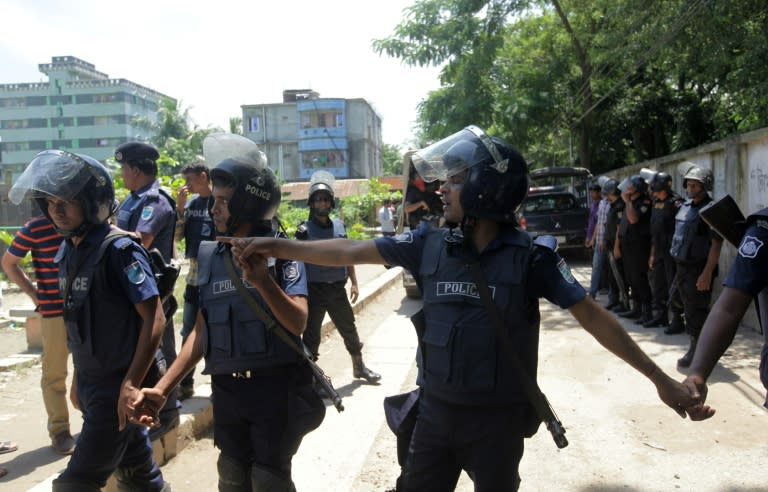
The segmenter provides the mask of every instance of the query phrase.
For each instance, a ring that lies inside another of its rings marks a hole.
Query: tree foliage
[[[425,138],[434,140],[473,123],[509,140],[537,166],[575,163],[599,171],[658,156],[768,125],[768,64],[763,63],[768,53],[768,5],[762,0],[733,0],[725,3],[712,0],[539,0],[416,0],[390,37],[374,41],[373,50],[401,59],[405,64],[441,66],[440,88],[431,92],[419,108],[418,123]]]
[[[384,143],[382,146],[382,158],[383,176],[398,176],[402,174],[402,152],[398,146]]]

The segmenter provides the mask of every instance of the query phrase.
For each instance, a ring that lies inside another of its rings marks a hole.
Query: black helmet
[[[654,176],[650,184],[650,188],[652,192],[664,191],[671,192],[672,186],[672,177],[668,173],[664,172],[657,172]]]
[[[618,194],[617,192],[618,188],[618,183],[615,179],[611,178],[606,180],[603,184],[602,189],[602,193],[606,195],[606,196]]]
[[[647,193],[648,185],[644,178],[640,175],[634,175],[629,178],[629,183],[631,183],[634,188],[636,192],[643,193]]]
[[[10,201],[20,204],[27,191],[32,191],[35,199],[43,214],[52,222],[46,201],[46,196],[52,196],[62,200],[79,202],[83,208],[84,222],[76,231],[58,231],[64,236],[78,236],[86,232],[90,225],[102,224],[115,210],[115,196],[113,184],[110,174],[100,162],[90,156],[59,150],[46,150],[36,155],[16,182],[9,193]]]
[[[515,213],[527,195],[529,184],[527,163],[518,152],[501,139],[489,137],[483,130],[475,126],[469,126],[462,130],[413,154],[412,159],[415,167],[425,182],[431,182],[437,179],[444,180],[465,170],[469,170],[460,195],[460,202],[466,216],[491,219],[501,222],[515,223]]]
[[[308,205],[311,205],[313,195],[320,191],[324,191],[330,194],[331,198],[331,208],[335,208],[335,194],[334,190],[335,182],[335,177],[329,171],[319,170],[313,173],[310,178],[310,183],[308,193]]]
[[[203,145],[206,162],[217,162],[210,174],[213,185],[231,187],[235,189],[228,206],[230,217],[228,227],[230,228],[242,219],[254,224],[271,222],[280,203],[281,194],[275,173],[267,167],[266,156],[258,148],[255,142],[239,135],[219,133],[206,136]]]
[[[710,170],[699,167],[700,166],[692,165],[683,176],[683,187],[687,187],[687,180],[692,180],[700,182],[708,192],[713,190],[713,178],[712,173]]]

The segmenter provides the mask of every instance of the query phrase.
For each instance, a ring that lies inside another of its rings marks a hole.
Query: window
[[[340,128],[344,126],[344,113],[340,111],[305,111],[300,114],[301,118],[301,128]]]
[[[251,116],[249,119],[249,131],[252,132],[260,132],[261,130],[261,126],[260,117],[258,116]]]
[[[344,167],[346,160],[346,153],[343,151],[330,151],[324,150],[322,151],[302,152],[302,162],[305,169],[338,168]]]

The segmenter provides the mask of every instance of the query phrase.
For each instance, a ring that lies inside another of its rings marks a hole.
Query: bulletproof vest
[[[420,341],[421,357],[420,378],[423,389],[441,399],[459,404],[476,405],[517,404],[528,401],[520,382],[520,378],[507,359],[508,355],[499,351],[494,326],[479,296],[473,274],[467,266],[474,260],[467,257],[462,246],[449,246],[445,239],[450,232],[440,229],[429,231],[423,252],[419,275],[422,279],[425,322],[425,331]],[[526,295],[526,283],[532,239],[525,233],[518,230],[511,244],[506,243],[500,248],[483,254],[480,259],[481,267],[487,279],[488,287],[504,321],[504,326],[529,375],[535,379],[537,367],[539,316],[538,299],[528,299]]]
[[[154,184],[141,194],[130,193],[118,211],[117,220],[117,226],[125,231],[134,232],[137,226],[145,207],[152,206],[160,200],[164,199],[168,201],[172,211],[176,210],[175,202],[172,197],[155,182]],[[156,235],[149,249],[155,247],[161,252],[166,259],[174,258],[173,244],[176,216],[173,212],[171,222]]]
[[[756,306],[763,336],[764,336],[764,344],[762,349],[760,365],[760,378],[764,388],[768,389],[768,286],[759,292],[756,298]],[[765,208],[751,215],[746,219],[747,227],[759,220],[768,221],[768,208]],[[768,275],[768,272],[763,272],[764,275]],[[768,399],[765,403],[768,404]]]
[[[650,234],[650,213],[642,213],[641,208],[645,207],[650,208],[651,206],[647,196],[641,194],[640,196],[631,201],[631,206],[635,209],[640,221],[634,224],[630,223],[626,213],[622,216],[619,226],[619,236],[625,241],[648,241]]]
[[[665,200],[654,200],[651,218],[651,234],[653,242],[656,247],[657,253],[668,252],[671,240],[675,227],[675,218],[678,208],[676,204],[679,197],[670,194]]]
[[[201,241],[210,241],[215,239],[215,232],[212,219],[209,213],[208,205],[212,197],[202,197],[198,196],[190,202],[184,213],[185,217],[184,227],[185,249],[185,258],[197,258],[199,245]]]
[[[345,281],[348,276],[347,267],[330,267],[305,263],[308,283],[325,283]],[[332,227],[326,227],[314,220],[310,219],[303,224],[307,227],[307,240],[318,240],[336,238],[343,238],[347,237],[344,225],[339,219],[332,219]]]
[[[129,368],[133,358],[142,320],[131,303],[127,299],[113,275],[124,272],[107,272],[109,250],[115,248],[119,249],[136,246],[132,238],[123,237],[116,240],[104,254],[97,255],[98,245],[88,251],[77,252],[67,241],[63,242],[56,256],[59,266],[59,286],[63,296],[67,289],[67,284],[71,275],[71,285],[64,301],[64,319],[67,331],[68,345],[73,357],[73,361],[79,375],[99,378],[110,374],[124,372]],[[99,244],[108,231],[107,226],[99,238]]]
[[[710,246],[710,227],[698,217],[700,208],[710,202],[711,198],[707,195],[698,205],[693,205],[693,199],[688,199],[679,209],[675,217],[675,230],[672,239],[670,250],[670,254],[676,261],[685,262],[697,262],[706,261]]]
[[[200,245],[198,259],[199,264],[198,276],[200,295],[200,304],[205,321],[203,332],[203,346],[205,361],[204,374],[226,374],[250,370],[258,371],[298,363],[300,358],[287,344],[267,329],[265,325],[250,308],[237,290],[225,267],[223,256],[226,250],[223,244],[204,240]],[[272,314],[271,310],[254,287],[244,281],[246,288],[266,312]],[[300,338],[288,333],[299,345]],[[241,281],[242,273],[237,269]]]

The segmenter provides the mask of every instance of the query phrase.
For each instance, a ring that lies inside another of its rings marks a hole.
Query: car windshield
[[[577,205],[574,197],[569,194],[557,194],[555,195],[534,195],[527,198],[523,206],[524,213],[547,212],[577,208]]]

